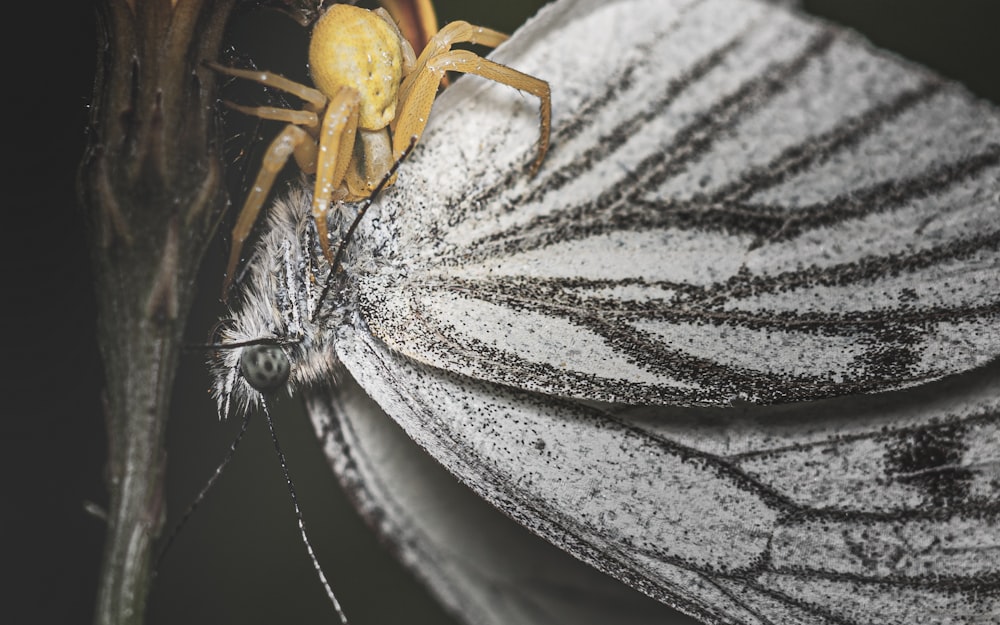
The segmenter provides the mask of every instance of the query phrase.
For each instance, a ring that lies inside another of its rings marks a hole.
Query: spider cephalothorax
[[[229,68],[215,64],[211,66],[221,73],[253,80],[287,92],[304,100],[303,110],[262,107],[229,106],[261,118],[289,122],[267,149],[260,171],[234,227],[224,295],[232,279],[240,251],[280,169],[291,155],[302,170],[316,175],[312,209],[323,251],[329,261],[331,255],[324,217],[332,200],[355,201],[366,197],[410,143],[422,134],[441,79],[449,71],[476,74],[533,94],[541,99],[540,137],[532,170],[537,170],[548,148],[551,112],[550,91],[547,82],[480,57],[467,50],[451,50],[454,43],[469,43],[495,47],[505,40],[507,35],[461,21],[450,23],[432,37],[418,58],[385,10],[370,11],[347,5],[333,5],[319,18],[313,30],[308,54],[315,89],[272,73]]]

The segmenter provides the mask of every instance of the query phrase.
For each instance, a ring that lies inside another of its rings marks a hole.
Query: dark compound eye
[[[257,390],[263,392],[268,392],[276,390],[285,384],[289,378],[290,366],[288,359],[284,351],[278,345],[254,345],[243,349],[241,357],[241,371],[243,376],[249,384]]]

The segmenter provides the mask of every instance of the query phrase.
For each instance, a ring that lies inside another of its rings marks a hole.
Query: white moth
[[[272,340],[290,364],[289,390],[303,394],[332,464],[363,512],[457,617],[468,623],[665,623],[661,602],[709,624],[991,623],[1000,613],[1000,116],[961,89],[823,22],[754,0],[560,1],[548,7],[497,52],[496,59],[551,82],[554,118],[552,150],[535,178],[525,175],[537,129],[535,103],[504,87],[464,78],[440,98],[422,141],[349,246],[344,271],[321,302],[327,267],[310,223],[308,189],[299,189],[275,204],[223,342]],[[219,352],[215,391],[223,414],[255,409],[262,395],[243,377],[243,365],[268,349],[258,346]],[[440,466],[523,527],[499,518]],[[598,570],[657,600],[641,601]]]

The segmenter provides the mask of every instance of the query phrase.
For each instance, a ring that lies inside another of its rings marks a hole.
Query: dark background
[[[74,178],[85,140],[86,108],[91,94],[95,55],[95,27],[93,3],[72,2],[6,10],[8,38],[20,47],[5,54],[6,157],[3,167],[9,201],[4,205],[4,334],[10,337],[3,374],[5,406],[1,421],[4,500],[0,513],[7,610],[3,620],[14,623],[86,623],[91,622],[103,539],[102,522],[84,512],[84,502],[106,503],[102,474],[106,448],[99,399],[102,382],[94,332],[95,308]],[[333,616],[301,546],[284,483],[263,424],[255,422],[232,466],[178,539],[152,591],[148,623],[206,623],[333,622]],[[280,432],[315,548],[353,623],[448,623],[447,618],[380,546],[344,500],[302,413],[292,409],[278,416]],[[1000,36],[1000,4],[992,0],[812,0],[805,8],[861,30],[877,43],[962,82],[979,95],[1000,103]],[[212,472],[238,429],[238,423],[217,421],[202,358],[193,355],[181,363],[168,431],[169,464],[167,490],[171,524]],[[303,78],[307,33],[279,14],[259,14],[234,20],[231,43],[262,67]],[[510,32],[542,3],[505,2],[500,16],[485,3],[436,2],[442,23],[460,18]],[[216,299],[226,248],[220,241],[210,250],[202,277],[201,301],[190,319],[189,340],[200,342],[221,311]],[[254,145],[242,133],[233,138],[237,145]],[[238,196],[241,177],[237,170],[232,194]]]

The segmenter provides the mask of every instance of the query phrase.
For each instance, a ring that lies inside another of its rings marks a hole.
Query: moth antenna
[[[297,344],[301,342],[301,338],[285,339],[280,339],[276,337],[261,337],[244,341],[228,343],[187,344],[182,347],[183,351],[198,351],[219,350],[234,349],[258,345],[268,345],[287,346]]]
[[[242,341],[223,343],[218,342],[221,328],[227,325],[232,325],[234,319],[224,319],[217,322],[213,327],[206,343],[189,343],[182,346],[182,351],[187,352],[219,351],[261,345],[269,345],[288,346],[297,344],[301,342],[301,337],[290,338],[268,337],[259,337]]]
[[[304,519],[299,506],[294,486],[290,474],[285,457],[280,447],[275,427],[263,396],[260,403],[270,432],[274,448],[277,455],[286,481],[303,542],[308,553],[313,566],[328,597],[337,613],[342,625],[349,625],[347,618],[326,577],[319,563],[307,534],[305,527]]]
[[[360,222],[377,197],[388,184],[402,163],[412,151],[417,141],[417,136],[412,136],[409,143],[389,169],[359,209],[357,214],[347,230],[341,237],[316,308],[309,321],[315,322],[332,285],[333,278],[340,266],[347,246]]]
[[[199,492],[169,534],[164,545],[157,558],[154,568],[154,577],[159,569],[168,551],[182,529],[219,478],[234,456],[237,448],[248,428],[250,417],[249,409],[244,415],[240,430],[232,442],[226,455],[213,474]]]

